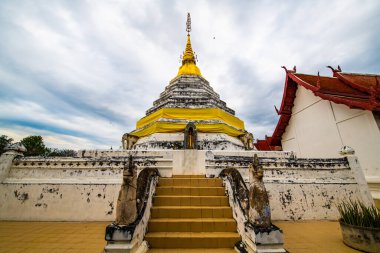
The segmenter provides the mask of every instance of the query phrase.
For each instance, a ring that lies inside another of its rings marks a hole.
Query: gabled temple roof
[[[298,73],[294,70],[286,70],[286,75],[284,91],[280,109],[278,110],[278,114],[280,117],[270,142],[271,147],[281,145],[281,138],[290,120],[298,86],[298,84],[311,91],[317,96],[323,99],[339,104],[343,104],[351,108],[374,111],[380,111],[380,75],[376,75],[352,73],[343,73],[338,65],[338,69],[331,68],[333,72],[333,77],[322,77],[318,75],[310,75]]]

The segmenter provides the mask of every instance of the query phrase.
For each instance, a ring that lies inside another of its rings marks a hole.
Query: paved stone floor
[[[284,231],[285,239],[285,249],[292,253],[328,253],[351,253],[360,252],[347,246],[343,243],[339,223],[337,222],[321,221],[317,222],[273,222]]]
[[[71,222],[16,222],[0,221],[0,253],[62,253],[100,253],[104,247],[105,243],[104,238],[104,230],[108,222],[75,223]],[[338,222],[274,222],[285,232],[285,248],[291,253],[325,253],[323,252],[340,253],[359,252],[344,245],[342,241]]]

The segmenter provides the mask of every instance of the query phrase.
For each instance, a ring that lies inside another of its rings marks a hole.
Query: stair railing
[[[286,252],[283,248],[283,239],[282,232],[279,228],[272,224],[267,228],[258,227],[252,224],[249,220],[250,205],[249,196],[249,191],[239,171],[234,168],[228,168],[222,170],[219,176],[223,179],[223,183],[225,187],[228,197],[230,206],[232,207],[233,217],[237,223],[237,228],[238,232],[243,239],[235,245],[235,249],[241,252]]]
[[[219,176],[223,179],[223,183],[225,187],[227,195],[229,199],[229,203],[232,208],[233,213],[233,217],[237,222],[237,229],[239,234],[243,237],[245,230],[245,225],[248,221],[249,201],[248,196],[249,192],[241,175],[237,169],[233,168],[227,168],[222,170]]]
[[[159,171],[155,168],[144,168],[139,174],[137,180],[136,198],[137,214],[135,221],[127,225],[119,225],[114,222],[106,227],[105,239],[107,242],[104,252],[131,252],[139,249],[140,252],[145,252],[148,248],[147,242],[143,240],[146,233],[152,205],[152,201],[155,191],[159,176]]]

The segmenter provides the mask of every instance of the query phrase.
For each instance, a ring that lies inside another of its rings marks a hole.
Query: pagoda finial
[[[186,26],[186,30],[188,34],[189,35],[191,31],[191,18],[190,13],[187,13],[187,19]]]
[[[188,34],[187,35],[187,41],[184,53],[182,59],[182,65],[179,69],[177,76],[186,75],[194,75],[201,76],[200,70],[199,69],[196,65],[196,58],[193,51],[190,38],[191,24],[191,20],[190,13],[187,14],[186,30]]]

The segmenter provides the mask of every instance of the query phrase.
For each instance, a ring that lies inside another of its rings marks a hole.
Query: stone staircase
[[[195,176],[188,176],[182,175],[171,178],[160,178],[157,186],[152,209],[151,218],[148,224],[148,232],[145,237],[150,246],[149,252],[155,253],[164,252],[235,252],[233,250],[235,243],[241,240],[237,230],[236,223],[232,216],[232,211],[229,205],[221,179],[217,178],[207,178],[203,175]]]

